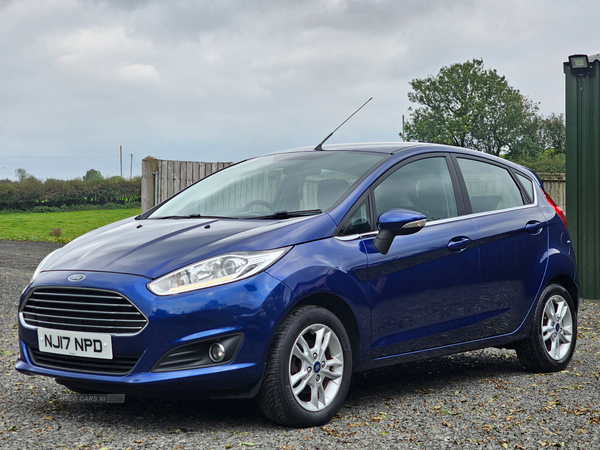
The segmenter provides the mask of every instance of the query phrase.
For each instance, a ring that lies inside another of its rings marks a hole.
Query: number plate
[[[112,359],[112,343],[111,336],[107,334],[81,332],[39,328],[38,333],[39,350],[42,352],[92,358],[107,359]]]

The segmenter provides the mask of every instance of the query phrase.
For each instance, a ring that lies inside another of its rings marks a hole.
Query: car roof
[[[427,146],[432,144],[415,143],[413,142],[408,143],[390,142],[378,142],[374,143],[354,143],[332,144],[322,145],[322,151],[358,151],[376,153],[380,153],[393,154],[402,150],[419,146]],[[299,152],[316,151],[315,147],[307,146],[306,147],[294,148],[276,152],[273,153]]]
[[[388,154],[393,155],[411,149],[415,150],[421,148],[429,150],[427,151],[451,152],[474,156],[499,162],[503,164],[519,170],[533,175],[541,185],[539,178],[532,170],[508,160],[482,152],[462,147],[441,144],[414,142],[373,142],[371,143],[351,143],[331,144],[323,145],[321,150],[316,150],[315,147],[309,146],[284,150],[271,153],[272,154],[295,152],[330,151],[351,151]]]

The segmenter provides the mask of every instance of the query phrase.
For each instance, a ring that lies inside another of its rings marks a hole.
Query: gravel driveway
[[[600,392],[599,385],[600,347],[596,337],[600,330],[600,302],[583,301],[580,308],[579,339],[577,351],[568,369],[560,373],[536,375],[523,371],[513,351],[491,349],[438,358],[418,363],[409,363],[356,375],[353,380],[345,406],[327,426],[304,429],[286,429],[266,421],[253,401],[209,401],[149,399],[126,397],[124,404],[72,403],[59,399],[67,390],[50,379],[23,375],[13,370],[18,351],[17,334],[17,304],[19,295],[39,261],[58,244],[0,241],[0,299],[2,306],[0,321],[2,377],[3,392],[0,398],[0,448],[21,449],[47,448],[90,449],[204,449],[251,448],[286,449],[373,448],[438,449],[455,448],[528,449],[562,447],[572,449],[600,449]]]

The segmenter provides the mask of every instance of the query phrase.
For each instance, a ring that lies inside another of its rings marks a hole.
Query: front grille
[[[117,292],[91,289],[55,288],[40,288],[32,292],[22,308],[22,312],[25,323],[31,326],[72,331],[108,333],[113,334],[133,334],[142,330],[148,322],[147,318],[125,297]]]
[[[28,347],[28,352],[34,365],[47,368],[64,370],[68,371],[112,375],[125,375],[131,371],[139,359],[139,357],[133,356],[114,356],[112,360],[79,357],[46,353],[32,347]]]

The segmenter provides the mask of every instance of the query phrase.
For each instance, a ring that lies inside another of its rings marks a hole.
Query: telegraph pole
[[[132,171],[133,157],[133,153],[129,155],[131,156],[130,163],[130,180],[132,180]]]
[[[406,142],[405,133],[405,117],[406,116],[402,115],[402,134],[403,142]]]
[[[406,116],[402,115],[402,130],[399,134],[399,135],[402,139],[403,142],[406,142],[405,135],[405,117]]]
[[[120,175],[122,179],[123,177],[123,166],[122,149],[122,145],[120,145]]]

